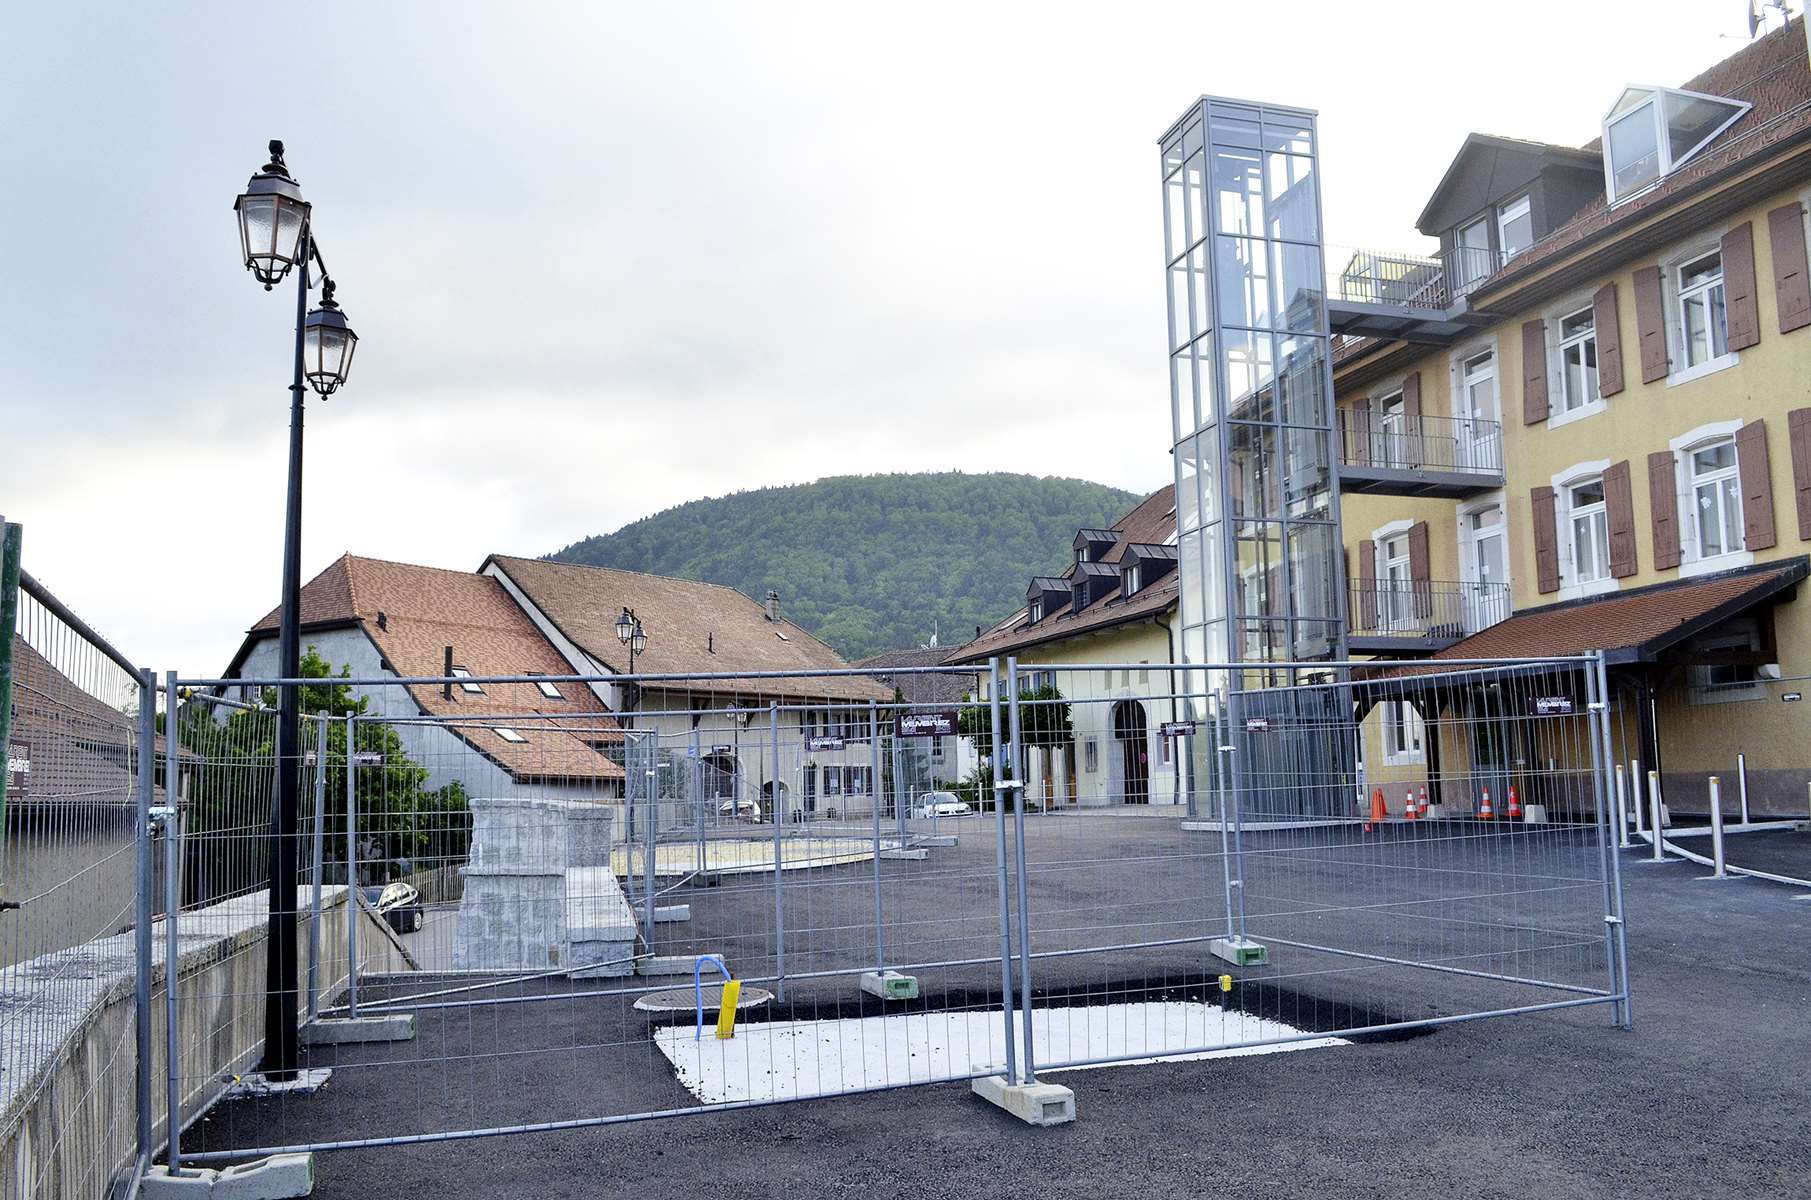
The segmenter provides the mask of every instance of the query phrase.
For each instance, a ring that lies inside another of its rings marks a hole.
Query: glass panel
[[[1205,620],[1212,622],[1223,620],[1225,616],[1225,597],[1223,583],[1223,566],[1224,525],[1216,522],[1204,525],[1200,531],[1202,553],[1205,566],[1204,574],[1208,575],[1207,586],[1202,596],[1200,612]]]
[[[1205,548],[1203,535],[1198,531],[1178,539],[1179,559],[1178,566],[1182,611],[1192,614],[1201,613],[1203,603],[1201,560]]]
[[[1313,154],[1312,134],[1308,122],[1281,114],[1267,113],[1264,118],[1263,143],[1266,149],[1291,152],[1300,155]]]
[[[1221,332],[1225,386],[1228,392],[1227,415],[1248,418],[1271,407],[1268,391],[1274,375],[1272,337],[1266,333],[1253,333],[1242,330],[1226,329]]]
[[[1189,267],[1185,259],[1169,267],[1170,296],[1171,346],[1176,347],[1183,346],[1190,340],[1189,291]]]
[[[1234,421],[1225,426],[1229,440],[1227,462],[1229,503],[1234,517],[1264,517],[1281,515],[1280,491],[1281,473],[1278,458],[1278,430],[1273,426]]]
[[[1269,264],[1265,241],[1239,237],[1221,236],[1218,241],[1215,269],[1217,292],[1217,315],[1219,324],[1262,328],[1270,324]]]
[[[1318,215],[1313,173],[1313,160],[1296,155],[1271,153],[1266,157],[1269,236],[1304,241],[1318,241]]]
[[[1293,658],[1305,659],[1328,656],[1333,650],[1338,631],[1337,622],[1298,621],[1294,623],[1295,634]]]
[[[1206,526],[1221,520],[1222,516],[1218,487],[1220,468],[1218,461],[1220,434],[1218,426],[1208,426],[1198,436],[1197,441],[1200,451],[1198,460],[1201,480],[1201,522]]]
[[[1200,515],[1198,447],[1197,439],[1189,438],[1176,447],[1177,486],[1176,505],[1179,532],[1188,533],[1199,525]]]
[[[1667,92],[1664,98],[1663,108],[1670,159],[1675,165],[1707,138],[1720,125],[1740,111],[1740,106],[1733,102]]]
[[[1330,524],[1291,524],[1287,530],[1290,573],[1289,605],[1292,615],[1320,620],[1335,620],[1340,616],[1334,578],[1335,558],[1339,551],[1335,527]]]
[[[1588,482],[1574,487],[1571,494],[1571,507],[1576,508],[1604,502],[1604,488],[1601,479]]]
[[[1261,158],[1257,152],[1215,147],[1212,159],[1212,176],[1213,200],[1219,233],[1259,236],[1264,229]]]
[[[1651,89],[1635,88],[1627,88],[1619,97],[1609,116],[1614,117],[1630,110],[1650,99],[1654,94]]]
[[[1273,521],[1239,521],[1233,523],[1238,584],[1235,590],[1235,616],[1250,618],[1280,615],[1286,611],[1285,580],[1283,570],[1282,523]]]
[[[1505,258],[1511,257],[1527,249],[1535,241],[1533,236],[1530,199],[1524,196],[1501,210],[1499,234],[1502,252]]]
[[[1279,388],[1281,395],[1281,420],[1287,424],[1324,427],[1331,421],[1325,399],[1325,344],[1320,337],[1298,336],[1278,338],[1280,361]]]
[[[1200,427],[1211,425],[1216,417],[1215,402],[1215,385],[1213,363],[1211,358],[1213,341],[1212,337],[1203,335],[1192,346],[1197,366],[1195,376],[1196,388],[1196,419]],[[1203,461],[1211,461],[1204,453]]]
[[[1212,138],[1215,143],[1220,144],[1255,147],[1260,145],[1259,114],[1256,109],[1230,105],[1213,103],[1210,110]]]
[[[1695,474],[1702,474],[1733,467],[1735,463],[1733,441],[1725,441],[1694,451],[1692,455],[1693,470]]]
[[[1209,298],[1209,275],[1205,245],[1190,251],[1187,260],[1187,268],[1190,280],[1190,295],[1193,305],[1191,321],[1191,333],[1197,336],[1209,330],[1213,323],[1212,309]]]
[[[1178,440],[1194,430],[1193,357],[1187,348],[1171,356],[1171,376],[1173,416],[1173,437]]]
[[[1616,196],[1624,196],[1651,182],[1660,175],[1659,149],[1652,105],[1648,103],[1634,109],[1611,123],[1608,128],[1608,145],[1610,154],[1613,189]]]
[[[1166,225],[1166,261],[1172,261],[1180,256],[1189,243],[1186,227],[1186,201],[1181,173],[1179,172],[1166,179],[1164,188]]]
[[[1680,286],[1682,291],[1691,289],[1713,281],[1721,276],[1720,254],[1712,254],[1687,264],[1680,269]]]
[[[1562,319],[1560,335],[1564,341],[1592,331],[1594,324],[1593,310],[1587,309]]]
[[[1490,250],[1488,222],[1482,218],[1459,230],[1456,240],[1455,253],[1456,258],[1455,273],[1461,286],[1482,279],[1492,273],[1492,258]]]
[[[1285,428],[1283,432],[1285,456],[1285,490],[1288,516],[1295,519],[1312,520],[1326,519],[1330,511],[1329,435],[1322,429]]]
[[[1204,154],[1197,152],[1189,158],[1184,172],[1187,200],[1188,234],[1192,241],[1200,241],[1208,235],[1207,214],[1207,201]]]
[[[1191,122],[1184,130],[1181,145],[1181,150],[1184,158],[1202,151],[1204,143],[1201,122],[1197,120]]]
[[[1273,314],[1279,328],[1302,331],[1316,331],[1324,324],[1325,279],[1318,247],[1277,242],[1272,244],[1274,262],[1272,274],[1275,296]]]

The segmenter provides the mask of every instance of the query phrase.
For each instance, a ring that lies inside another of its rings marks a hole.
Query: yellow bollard
[[[1233,985],[1233,978],[1228,974],[1222,974],[1219,978],[1220,990],[1224,993],[1230,993]]]
[[[718,1039],[733,1039],[737,1008],[741,985],[740,981],[731,979],[723,985],[720,1007],[715,1034]]]

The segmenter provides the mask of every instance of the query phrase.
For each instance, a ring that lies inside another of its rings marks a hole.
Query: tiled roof
[[[854,661],[851,666],[877,669],[875,675],[888,689],[896,688],[907,702],[915,704],[953,704],[976,691],[976,675],[973,671],[930,674],[896,673],[888,669],[936,667],[942,665],[951,652],[951,647],[927,648],[891,651]]]
[[[495,579],[478,574],[343,555],[302,588],[300,609],[305,626],[358,623],[399,676],[434,677],[443,675],[445,647],[452,646],[455,664],[476,676],[522,674],[570,675],[572,667]],[[561,700],[544,696],[534,683],[484,684],[482,695],[453,688],[450,700],[437,685],[408,687],[419,709],[431,715],[494,721],[502,716],[525,718],[513,726],[527,741],[507,742],[489,727],[453,726],[468,743],[519,779],[621,779],[623,769],[585,742],[620,740],[620,729],[590,686],[560,683]],[[252,629],[252,636],[272,637],[279,621],[275,610]],[[531,723],[533,714],[594,713],[597,719],[573,718]]]
[[[1794,585],[1806,576],[1806,560],[1802,558],[1761,568],[1649,587],[1625,594],[1531,610],[1511,617],[1430,656],[1434,659],[1531,658],[1587,654],[1602,650],[1615,659],[1646,661],[1672,644]]]
[[[1034,645],[1158,616],[1176,605],[1178,594],[1178,575],[1173,570],[1129,599],[1124,597],[1116,584],[1078,613],[1067,606],[1034,625],[1026,625],[1027,611],[1024,607],[945,658],[948,663],[975,663],[993,655],[1012,653]],[[1114,546],[1101,559],[1099,564],[1117,564],[1130,544],[1165,544],[1176,532],[1174,485],[1167,486],[1153,493],[1113,525]],[[1081,564],[1092,573],[1098,564]]]
[[[1759,158],[1781,142],[1811,130],[1811,65],[1802,17],[1762,37],[1682,85],[1682,89],[1746,102],[1754,106],[1715,141],[1648,191],[1613,208],[1602,195],[1558,228],[1475,288],[1474,298],[1508,285],[1569,248],[1635,222],[1683,193]],[[1582,149],[1597,152],[1600,139],[1595,139]]]
[[[83,690],[21,638],[14,639],[14,703],[16,719],[10,734],[11,741],[27,746],[30,764],[23,795],[8,794],[9,804],[44,804],[131,807],[136,806],[135,735],[132,719]]]
[[[787,671],[808,672],[844,669],[849,665],[829,646],[787,619],[769,621],[764,606],[731,587],[617,569],[493,555],[484,564],[499,567],[564,635],[593,658],[618,672],[627,672],[627,651],[615,636],[614,623],[624,607],[634,609],[648,636],[647,650],[637,655],[637,673],[680,674]],[[702,680],[685,684],[686,690],[716,694],[755,693],[761,695],[844,700],[891,699],[891,691],[855,675],[808,678]]]

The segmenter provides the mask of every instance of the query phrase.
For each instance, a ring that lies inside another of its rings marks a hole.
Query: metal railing
[[[1502,473],[1502,423],[1484,418],[1456,418],[1429,414],[1385,416],[1361,407],[1339,409],[1340,462],[1344,467],[1420,470],[1498,475]]]
[[[1359,579],[1349,581],[1348,633],[1351,638],[1383,638],[1451,642],[1494,625],[1510,616],[1512,609],[1509,586],[1499,583],[1374,579]]]
[[[1507,259],[1499,251],[1486,247],[1453,247],[1433,256],[1402,252],[1329,246],[1327,250],[1328,289],[1331,299],[1350,303],[1444,311],[1499,269]]]

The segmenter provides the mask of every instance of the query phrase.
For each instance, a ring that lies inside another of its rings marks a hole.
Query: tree
[[[188,868],[185,891],[191,903],[206,903],[258,887],[267,879],[267,847],[274,782],[277,694],[266,688],[259,709],[226,708],[197,698],[181,708],[181,751],[190,780]],[[463,786],[456,781],[435,789],[426,787],[430,771],[410,758],[395,726],[373,717],[355,722],[355,803],[362,880],[390,880],[432,865],[464,861],[470,846],[470,813]],[[346,742],[349,716],[368,717],[369,699],[353,695],[344,666],[337,674],[312,645],[299,663],[301,677],[323,681],[301,687],[303,777],[300,851],[305,875],[314,853],[314,779],[318,724],[308,717],[328,717],[321,850],[324,863],[342,868],[346,860]]]
[[[1036,747],[1053,747],[1068,744],[1074,737],[1070,704],[1053,683],[1020,690],[1019,701],[1021,752]],[[958,713],[958,732],[972,741],[981,760],[962,783],[958,791],[973,794],[977,802],[991,804],[994,754],[991,704],[971,695],[965,697]],[[1010,737],[1010,711],[1003,703],[1000,716],[1002,737]],[[1025,761],[1020,762],[1016,775],[1022,782],[1027,774]]]

